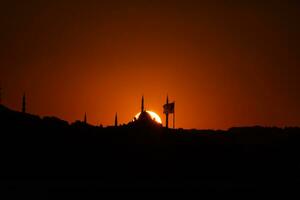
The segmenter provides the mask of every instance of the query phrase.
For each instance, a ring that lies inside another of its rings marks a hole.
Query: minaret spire
[[[144,96],[142,96],[141,109],[141,113],[144,112]]]
[[[119,126],[118,125],[118,117],[116,112],[115,117],[115,127]]]
[[[22,102],[22,112],[25,113],[26,113],[26,95],[24,92]]]
[[[85,111],[84,119],[84,123],[87,124],[87,115]]]
[[[2,88],[0,84],[0,105],[2,105]]]
[[[168,117],[169,113],[167,109],[166,116],[166,127],[168,130],[168,119],[169,115]],[[168,94],[166,100],[166,102],[167,108],[169,103],[168,96]]]

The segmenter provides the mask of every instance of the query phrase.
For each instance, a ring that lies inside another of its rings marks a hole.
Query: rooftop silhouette
[[[1,49],[0,58],[0,188],[8,191],[8,195],[14,198],[13,192],[18,191],[23,196],[28,192],[55,193],[62,190],[78,192],[96,190],[106,190],[114,196],[114,189],[129,190],[134,192],[159,190],[176,191],[199,191],[200,200],[205,190],[209,195],[231,191],[237,194],[241,192],[266,191],[268,195],[282,190],[285,196],[295,190],[298,195],[300,186],[300,127],[300,86],[300,25],[300,1],[257,1],[137,0],[75,0],[71,1],[7,0],[1,1],[0,26]],[[173,199],[168,194],[166,199]]]
[[[141,111],[137,119],[135,118],[134,117],[133,121],[128,123],[127,125],[131,127],[142,127],[146,128],[157,127],[162,127],[162,125],[158,123],[155,119],[156,118],[152,118],[152,117],[145,108],[144,103],[144,96],[142,96],[141,105]]]
[[[178,187],[187,189],[186,186],[193,183],[193,188],[201,189],[210,181],[214,182],[216,178],[224,181],[224,185],[212,185],[215,190],[223,190],[231,184],[232,189],[241,188],[248,189],[249,183],[258,189],[269,189],[276,184],[286,188],[288,184],[281,182],[291,176],[290,183],[294,183],[300,180],[300,172],[297,167],[300,163],[296,158],[300,152],[300,129],[295,127],[286,128],[266,127],[240,127],[232,128],[226,131],[202,130],[167,129],[152,119],[144,109],[138,119],[127,124],[111,127],[101,127],[90,125],[79,120],[71,124],[56,117],[41,117],[27,113],[11,110],[0,104],[0,111],[1,147],[6,149],[7,154],[2,154],[3,168],[0,176],[13,177],[33,175],[39,177],[63,177],[67,176],[75,178],[80,177],[92,177],[102,188],[109,187],[105,183],[113,178],[116,184],[125,178],[133,187],[149,187],[150,180],[169,180],[161,187],[166,188],[172,188],[171,182],[176,183]],[[269,185],[261,184],[262,180],[270,180]],[[244,181],[239,180],[241,173]],[[276,181],[271,178],[275,175]],[[141,182],[146,185],[141,186]],[[293,165],[287,164],[293,162]]]

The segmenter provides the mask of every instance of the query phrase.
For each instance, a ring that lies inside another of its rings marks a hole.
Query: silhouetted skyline
[[[121,190],[123,195],[124,191],[136,191],[140,192],[145,189],[173,192],[184,191],[199,191],[203,197],[202,191],[217,193],[232,192],[244,192],[248,195],[253,192],[262,192],[275,193],[274,189],[298,192],[300,176],[298,155],[300,151],[300,128],[292,127],[281,128],[271,127],[240,127],[232,128],[226,131],[216,130],[202,130],[168,129],[155,122],[146,111],[142,112],[138,119],[125,125],[104,127],[90,125],[81,120],[73,123],[69,123],[56,117],[42,117],[9,109],[4,106],[0,105],[0,113],[1,147],[6,151],[2,151],[1,156],[3,162],[0,174],[2,190],[10,192],[11,196],[16,192],[30,191],[46,193],[45,196],[57,191],[80,192],[85,192],[109,190]]]
[[[27,112],[45,116],[57,116],[70,122],[83,118],[84,112],[88,113],[88,124],[114,125],[115,111],[119,113],[118,124],[128,123],[140,110],[140,98],[143,93],[147,100],[147,109],[156,112],[165,122],[162,106],[168,93],[176,102],[176,127],[204,129],[226,129],[230,127],[259,125],[266,126],[300,126],[300,62],[299,35],[300,3],[296,1],[197,1],[193,0],[139,1],[132,0],[88,1],[79,0],[69,1],[25,1],[12,0],[1,3],[0,14],[1,28],[0,66],[1,100],[3,104],[20,111],[22,94],[26,90]]]

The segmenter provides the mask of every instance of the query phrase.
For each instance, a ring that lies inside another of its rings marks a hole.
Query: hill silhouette
[[[55,117],[41,117],[11,110],[0,105],[0,134],[2,167],[1,174],[2,180],[10,180],[10,184],[2,181],[8,190],[15,190],[16,186],[27,188],[26,184],[11,180],[37,180],[33,187],[53,188],[57,190],[69,188],[85,188],[84,184],[88,181],[94,190],[100,190],[122,188],[151,188],[226,191],[246,191],[255,189],[267,191],[271,191],[277,188],[292,188],[299,185],[300,178],[299,174],[300,128],[240,127],[232,128],[226,131],[202,130],[167,129],[154,122],[137,120],[128,124],[116,127],[103,127],[93,126],[80,121],[69,123]],[[72,183],[60,185],[62,179],[77,180],[76,187]],[[42,179],[45,185],[39,185]]]

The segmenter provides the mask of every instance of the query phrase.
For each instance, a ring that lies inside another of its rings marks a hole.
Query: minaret
[[[117,112],[115,115],[115,127],[119,126],[118,125],[118,121]]]
[[[22,112],[25,113],[26,113],[26,96],[24,92],[22,102]]]
[[[142,96],[141,109],[141,113],[145,112],[144,111],[144,96]]]
[[[168,130],[168,116],[169,114],[167,110],[166,115],[166,127]],[[167,94],[166,105],[168,106],[169,101],[168,100],[168,96]]]
[[[2,105],[2,83],[0,81],[0,105]]]
[[[87,124],[87,115],[85,111],[84,119],[84,123]]]
[[[0,105],[2,105],[2,88],[0,84]]]

